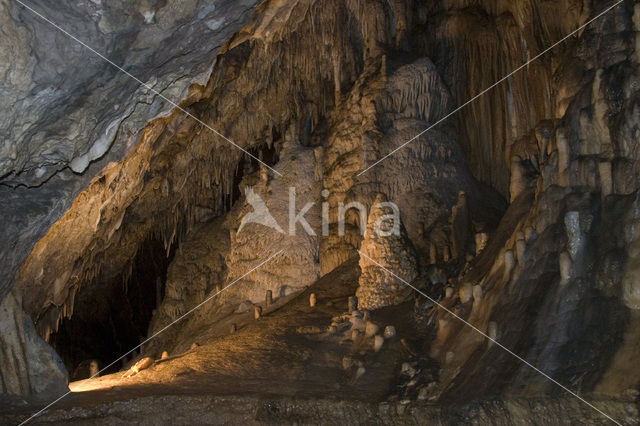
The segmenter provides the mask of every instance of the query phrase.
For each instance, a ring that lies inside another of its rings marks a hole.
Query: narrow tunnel
[[[65,318],[61,321],[58,331],[51,335],[50,342],[65,364],[72,380],[79,380],[89,377],[89,365],[92,360],[97,361],[100,368],[106,367],[122,355],[142,342],[146,335],[154,311],[163,298],[168,267],[175,254],[175,245],[167,252],[162,242],[156,239],[148,239],[140,246],[129,275],[125,272],[111,280],[97,279],[78,292],[74,312],[71,318]],[[115,372],[122,368],[122,363],[118,362],[107,369],[105,373]]]

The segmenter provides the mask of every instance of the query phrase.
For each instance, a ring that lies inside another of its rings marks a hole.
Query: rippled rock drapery
[[[305,271],[326,273],[358,253],[360,217],[352,212],[346,215],[346,238],[336,238],[337,204],[358,201],[370,206],[379,192],[398,204],[420,267],[436,262],[450,274],[454,290],[444,303],[459,315],[572,388],[616,395],[637,385],[639,373],[629,363],[637,340],[636,225],[637,220],[638,58],[639,7],[626,2],[588,28],[362,176],[356,176],[362,170],[608,6],[605,2],[528,2],[389,2],[331,1],[267,2],[260,7],[254,21],[229,40],[206,87],[193,88],[185,107],[283,172],[282,178],[265,171],[264,178],[277,201],[294,174],[310,199],[322,203],[319,183],[329,191],[330,237],[305,240],[303,251],[286,253],[253,284],[265,285]],[[244,238],[233,235],[243,200],[237,184],[263,178],[254,163],[184,116],[177,114],[150,124],[128,158],[103,170],[36,247],[24,268],[20,284],[27,310],[44,336],[55,329],[59,319],[72,313],[74,295],[97,277],[104,281],[127,267],[136,248],[149,234],[161,237],[169,248],[177,239],[197,250],[199,222],[227,214],[231,245],[225,266],[247,265],[259,259],[252,248],[278,248],[277,239],[250,241],[262,234],[254,230]],[[443,311],[434,311],[435,336],[429,353],[442,367],[435,398],[464,400],[495,394],[549,392],[552,385]],[[211,292],[205,283],[171,283],[174,294],[198,293],[176,310],[181,312]],[[474,260],[469,256],[476,252],[460,230],[492,234],[489,242]],[[55,251],[73,230],[77,236],[64,253]],[[496,192],[512,201],[498,227],[504,204]],[[301,275],[301,286],[312,279]]]

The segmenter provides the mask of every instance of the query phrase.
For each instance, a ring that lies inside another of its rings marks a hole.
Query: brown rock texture
[[[423,401],[461,404],[489,396],[531,398],[552,396],[558,387],[459,320],[467,321],[576,393],[616,399],[637,392],[640,374],[636,361],[640,324],[640,205],[640,5],[626,0],[537,59],[538,55],[613,4],[588,0],[458,1],[269,0],[258,5],[244,28],[229,36],[214,57],[198,53],[179,77],[198,84],[180,86],[179,104],[203,123],[144,98],[150,114],[132,111],[132,126],[110,125],[133,107],[130,97],[96,115],[95,98],[103,99],[92,84],[69,87],[61,83],[74,80],[64,68],[43,76],[51,61],[37,62],[43,39],[40,27],[13,6],[0,1],[7,36],[0,41],[0,51],[17,68],[0,70],[14,89],[8,98],[17,112],[24,97],[37,112],[52,110],[51,85],[67,95],[55,99],[71,102],[70,122],[53,119],[24,123],[8,113],[3,115],[0,129],[24,130],[32,137],[10,137],[0,150],[5,243],[0,293],[5,315],[0,343],[3,349],[30,342],[0,368],[5,391],[24,394],[51,391],[33,387],[29,369],[49,370],[65,385],[53,360],[41,357],[51,349],[20,323],[32,321],[39,336],[50,341],[74,320],[90,317],[120,330],[133,323],[155,332],[232,282],[232,288],[136,356],[183,351],[200,338],[223,339],[233,323],[238,342],[212,341],[211,352],[250,382],[256,370],[282,377],[260,346],[293,359],[311,354],[315,344],[325,349],[312,360],[332,371],[333,351],[371,337],[323,331],[355,292],[362,308],[381,316],[393,309],[416,316],[403,325],[416,333],[417,342],[383,342],[380,365],[352,362],[354,382],[371,391],[371,371],[386,371],[378,383],[391,383],[392,366],[410,361],[389,354],[410,353],[422,388],[393,395]],[[95,27],[119,40],[133,40],[151,61],[155,33],[188,23],[209,28],[193,34],[200,44],[218,45],[217,24],[201,1],[180,5],[161,4],[155,16],[148,10],[102,15]],[[358,250],[370,258],[359,256],[360,275],[331,301],[319,292],[313,315],[288,302],[300,296],[309,310],[308,288],[358,257]],[[151,246],[165,258],[167,276],[157,272],[157,293],[133,295],[144,277],[134,272]],[[390,211],[375,206],[386,199],[400,210],[399,236],[375,233],[375,222]],[[259,195],[279,227],[241,222],[253,210],[247,194]],[[416,297],[412,311],[408,288],[375,262],[439,299],[447,311]],[[248,327],[237,306],[259,306],[271,290],[274,304]],[[312,203],[306,214],[312,233],[290,221],[291,188],[295,188],[294,213]],[[236,367],[222,349],[244,349],[253,369]],[[268,340],[260,337],[272,314],[279,321]],[[246,272],[279,250],[283,252],[263,268],[245,276]],[[206,128],[216,128],[252,155],[242,152]],[[148,26],[134,36],[124,30],[137,22]],[[246,18],[252,1],[237,8],[224,4]],[[136,63],[151,78],[158,66]],[[562,409],[548,401],[547,420]],[[340,206],[361,205],[366,213],[350,207],[341,218]],[[146,308],[148,320],[137,318],[135,307]],[[371,165],[404,144],[403,148],[369,170]],[[301,309],[278,318],[278,308]],[[291,330],[314,330],[306,340]],[[391,321],[399,335],[407,336],[399,322]],[[499,84],[491,86],[520,66],[521,70]],[[115,293],[116,308],[102,301]],[[73,54],[63,50],[53,62]],[[303,378],[288,389],[302,389]],[[375,387],[376,396],[392,391]],[[284,337],[297,351],[285,349]],[[157,82],[166,85],[170,72]]]
[[[359,309],[372,310],[401,303],[407,298],[411,291],[398,277],[410,284],[417,275],[417,264],[413,248],[404,228],[401,223],[394,223],[393,213],[390,208],[381,206],[386,201],[386,197],[378,195],[368,216],[366,231],[360,249],[361,254],[359,263],[361,271],[357,293]],[[394,232],[394,226],[398,231]]]

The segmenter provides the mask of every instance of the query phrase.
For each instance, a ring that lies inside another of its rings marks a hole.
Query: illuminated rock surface
[[[628,0],[453,115],[446,115],[611,5],[603,1],[522,2],[271,0],[254,7],[254,3],[147,2],[142,6],[80,2],[58,8],[33,6],[183,106],[189,112],[248,151],[248,155],[106,64],[11,1],[0,2],[5,36],[0,43],[3,83],[0,90],[7,100],[0,115],[0,132],[6,134],[0,153],[3,249],[0,296],[14,318],[22,318],[14,294],[39,335],[50,343],[70,371],[93,358],[105,366],[165,326],[180,321],[106,371],[104,377],[73,384],[72,389],[94,391],[74,395],[43,418],[54,423],[86,416],[104,424],[149,415],[161,423],[176,404],[221,406],[218,420],[366,423],[376,411],[384,423],[420,422],[426,416],[444,424],[495,418],[512,421],[601,423],[605,418],[480,334],[480,330],[622,423],[637,422],[640,287],[638,283],[638,142],[640,138],[640,7]],[[14,321],[2,321],[2,349],[30,339],[15,361],[51,371],[47,385],[33,389],[26,369],[17,375],[0,361],[3,393],[54,399],[65,382],[55,356],[38,362],[50,349]],[[372,233],[382,199],[397,204],[401,219],[401,236],[383,238]],[[172,356],[122,382],[122,372],[144,357],[159,360],[165,350]],[[242,222],[256,209],[258,197],[274,219],[263,224]],[[393,339],[365,333],[367,323],[396,328]],[[20,419],[34,407],[20,408],[15,396],[7,399],[10,419]],[[368,167],[444,117],[444,121],[367,171]],[[292,191],[295,187],[294,215],[313,202],[304,215],[310,229],[290,218]],[[376,261],[409,282],[432,301],[375,267]],[[358,310],[348,313],[348,297],[359,296]],[[181,321],[181,316],[211,297],[211,301]],[[144,408],[124,416],[138,398]],[[279,254],[251,274],[244,274],[281,250]],[[339,205],[363,205],[341,213]],[[265,292],[271,291],[273,304],[265,305]]]

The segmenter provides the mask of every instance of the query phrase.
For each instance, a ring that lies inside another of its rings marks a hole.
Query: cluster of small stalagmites
[[[634,192],[637,188],[637,172],[631,164],[637,156],[629,142],[637,137],[637,130],[633,130],[635,125],[635,120],[617,97],[624,93],[630,94],[637,91],[637,84],[633,80],[638,77],[625,76],[621,78],[614,78],[601,68],[595,72],[591,86],[587,84],[582,88],[586,92],[590,92],[590,98],[584,98],[575,103],[575,107],[566,109],[564,118],[571,118],[578,125],[552,128],[548,124],[542,123],[543,131],[536,131],[537,142],[540,148],[539,156],[545,167],[540,171],[545,189],[554,184],[564,187],[582,187],[601,194],[603,198],[612,194],[625,195]],[[612,118],[614,113],[619,119],[615,121],[618,128],[614,128]],[[587,108],[593,113],[585,114]],[[619,137],[612,137],[615,133]]]
[[[356,345],[359,350],[378,352],[382,350],[386,342],[395,338],[397,334],[395,326],[389,325],[382,327],[372,320],[371,312],[367,310],[359,310],[357,306],[357,298],[353,296],[348,299],[349,311],[333,318],[331,324],[327,330],[327,336],[331,338],[337,339],[343,343],[350,343]],[[355,376],[356,380],[367,370],[362,362],[353,362],[350,357],[346,357],[343,361],[343,367],[346,371],[355,365],[357,368]]]
[[[488,341],[490,347],[499,336],[500,326],[497,322],[489,320],[493,302],[485,305],[486,292],[491,290],[486,288],[486,284],[490,279],[500,288],[511,283],[517,279],[527,259],[528,246],[538,237],[536,230],[530,225],[522,224],[514,233],[505,246],[498,254],[488,275],[478,282],[466,281],[464,274],[456,278],[450,279],[444,288],[444,295],[439,302],[448,309],[434,308],[430,313],[438,313],[429,317],[429,326],[434,318],[436,319],[435,325],[436,334],[435,347],[441,348],[443,343],[450,340],[454,329],[458,329],[461,321],[468,321],[473,316],[474,326],[478,327]],[[448,351],[441,354],[444,364],[450,364],[456,361],[455,351]],[[429,303],[426,307],[430,307],[434,303]],[[484,325],[479,324],[484,321]]]
[[[462,267],[462,273],[466,272],[470,266],[471,261],[483,251],[487,244],[490,236],[483,223],[473,223],[468,197],[464,191],[459,191],[457,202],[452,206],[450,215],[446,223],[441,223],[434,227],[429,236],[428,257],[429,265],[449,265]]]
[[[401,363],[400,370],[392,394],[388,399],[391,401],[397,401],[401,404],[406,405],[413,401],[434,401],[438,398],[440,390],[437,378],[437,365],[433,360],[413,357],[414,359]]]

